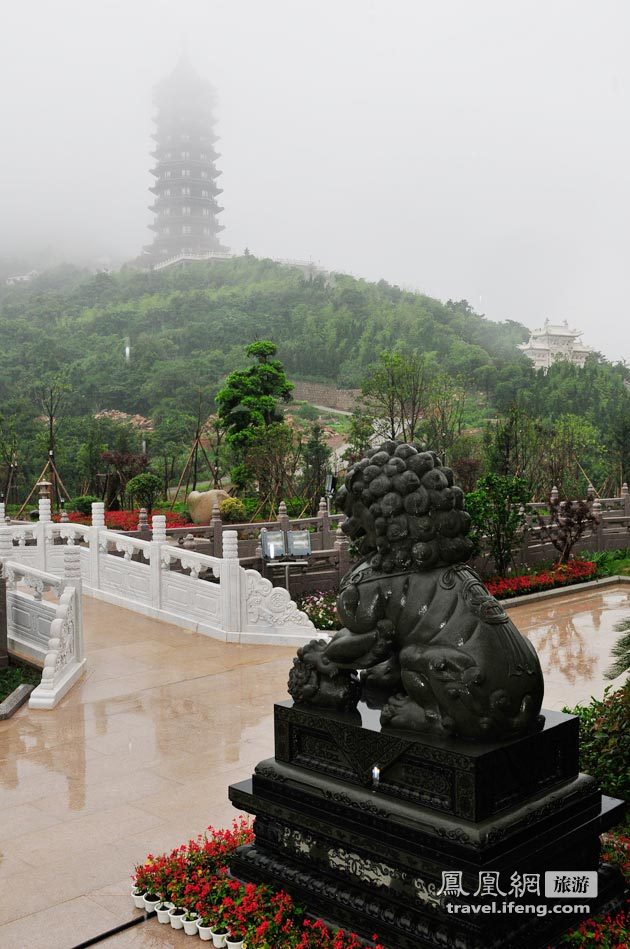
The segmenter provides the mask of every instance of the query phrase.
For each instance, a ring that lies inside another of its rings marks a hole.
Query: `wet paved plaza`
[[[131,918],[135,914],[129,895],[132,866],[148,853],[170,849],[212,824],[223,827],[235,816],[225,793],[229,783],[246,778],[258,761],[273,754],[272,702],[284,699],[293,648],[230,645],[85,598],[87,675],[53,712],[21,710],[10,720],[0,723],[0,875],[4,883],[0,914],[0,946],[4,949],[68,949]],[[539,651],[546,682],[545,707],[556,709],[602,694],[617,622],[630,614],[630,586],[617,586],[570,594],[511,609],[510,615]],[[107,947],[183,946],[186,937],[152,921],[100,943]]]

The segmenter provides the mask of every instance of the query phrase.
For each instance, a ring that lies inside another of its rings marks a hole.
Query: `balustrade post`
[[[4,502],[0,501],[0,527],[4,526],[7,520],[6,515],[6,508]]]
[[[623,513],[625,517],[630,517],[630,495],[627,482],[624,482],[621,489],[621,496],[623,503]]]
[[[241,633],[246,615],[246,595],[245,572],[240,566],[238,555],[238,533],[234,530],[226,530],[223,534],[223,554],[221,568],[221,591],[223,622],[223,628],[227,638],[227,634]]]
[[[161,589],[162,573],[162,561],[161,557],[162,547],[167,543],[166,524],[166,515],[153,515],[152,520],[152,538],[150,546],[150,555],[149,559],[150,571],[150,580],[151,606],[157,610],[161,609],[162,595]]]
[[[321,497],[318,508],[318,513],[319,529],[322,535],[322,549],[325,550],[331,549],[333,542],[333,536],[331,529],[330,515],[328,509],[328,505],[325,497]]]
[[[291,528],[290,520],[288,514],[286,504],[284,500],[279,502],[278,511],[278,516],[279,528],[283,531],[285,538],[285,550],[288,550],[288,533]]]
[[[105,528],[105,507],[104,502],[93,502],[91,506],[91,519],[92,523],[89,529],[88,541],[89,545],[89,559],[90,565],[89,574],[91,587],[96,590],[100,589],[100,534]]]
[[[51,510],[51,500],[47,497],[40,497],[38,503],[38,522],[34,529],[34,533],[36,540],[37,551],[36,558],[37,567],[41,570],[47,571],[47,546],[46,531],[47,525],[51,523],[52,519]]]
[[[13,547],[12,538],[10,531],[6,529],[2,530],[3,521],[0,521],[0,669],[8,667],[8,625],[6,580],[4,574],[4,570],[3,563],[11,559]]]
[[[557,486],[553,485],[551,490],[550,497],[550,501],[553,503],[557,502],[559,497],[559,494]]]
[[[212,545],[211,554],[221,559],[223,550],[223,527],[219,509],[217,505],[213,505],[210,523],[210,537]]]
[[[2,564],[7,560],[11,560],[13,556],[13,541],[11,529],[0,527],[0,573],[2,573]]]
[[[75,639],[75,659],[79,662],[83,661],[84,657],[83,626],[82,596],[81,551],[79,547],[67,546],[64,548],[63,565],[64,570],[63,581],[63,587],[72,586],[75,591],[75,629],[74,633]]]
[[[152,518],[152,541],[158,543],[166,543],[167,539],[166,528],[166,515],[154,515]]]
[[[525,506],[521,505],[519,509],[519,515],[522,519],[522,524],[520,542],[520,565],[527,563],[528,559],[528,551],[530,540],[530,532],[529,528],[528,517]]]
[[[138,532],[146,532],[149,530],[148,517],[147,509],[143,507],[139,509],[139,518],[137,528]]]
[[[342,530],[341,525],[339,525],[336,531],[336,538],[334,544],[334,548],[337,552],[338,560],[338,578],[339,584],[345,574],[349,571],[351,564],[351,560],[349,550],[350,543],[348,538]]]
[[[599,498],[595,498],[592,507],[592,512],[596,519],[596,524],[594,533],[596,541],[596,549],[598,552],[604,550],[602,507]]]

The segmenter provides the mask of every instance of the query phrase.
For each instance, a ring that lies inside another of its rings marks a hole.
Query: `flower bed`
[[[265,885],[243,884],[229,878],[227,871],[230,856],[237,847],[253,842],[253,833],[246,820],[242,818],[234,821],[231,829],[217,830],[210,827],[206,833],[167,854],[156,856],[150,854],[144,864],[136,866],[133,881],[138,890],[154,893],[164,900],[199,914],[200,924],[215,925],[222,924],[232,933],[238,932],[245,937],[247,949],[320,949],[357,949],[364,944],[355,934],[330,929],[320,921],[307,918],[286,892],[274,890]],[[384,949],[374,936],[375,949]]]
[[[564,936],[560,945],[582,948],[595,945],[601,949],[630,949],[630,900],[627,900],[624,907],[615,914],[601,915],[585,920],[574,930]],[[603,861],[617,866],[623,874],[628,884],[630,884],[630,838],[622,833],[613,831],[602,835],[602,857]]]
[[[500,599],[506,599],[527,594],[561,587],[594,579],[597,575],[598,571],[597,565],[593,561],[579,560],[573,560],[565,564],[558,565],[540,572],[505,578],[491,578],[484,583],[490,593]]]
[[[336,610],[336,602],[337,594],[333,591],[318,591],[301,596],[297,601],[298,609],[306,613],[318,630],[339,630],[341,626]]]
[[[107,529],[126,531],[137,531],[139,519],[139,509],[128,511],[109,511],[105,513],[105,524]],[[156,511],[153,513],[165,514],[167,528],[175,528],[184,527],[191,523],[189,518],[185,515],[169,511]],[[91,525],[91,517],[77,512],[68,512],[68,520],[72,523]],[[52,519],[58,523],[61,515],[55,514]]]
[[[228,877],[227,868],[231,854],[239,846],[253,842],[253,833],[245,818],[233,822],[232,828],[223,830],[208,828],[208,832],[169,853],[158,856],[149,855],[145,863],[137,866],[132,879],[137,888],[199,915],[199,925],[224,925],[229,932],[240,932],[248,949],[357,949],[364,944],[356,934],[330,929],[322,921],[309,919],[287,893],[262,885],[240,883]],[[560,945],[578,947],[596,945],[603,949],[623,949],[630,938],[630,902],[616,914],[586,920],[576,929],[562,938]],[[616,864],[630,883],[630,838],[612,831],[602,837],[604,860]],[[374,934],[374,949],[385,949]]]
[[[522,595],[584,582],[595,578],[598,574],[598,567],[595,562],[584,560],[573,560],[566,564],[554,566],[540,572],[504,578],[496,577],[484,581],[488,591],[499,599],[507,599]],[[298,608],[307,614],[318,630],[337,630],[342,627],[336,612],[336,593],[332,591],[317,591],[300,597],[297,601]]]

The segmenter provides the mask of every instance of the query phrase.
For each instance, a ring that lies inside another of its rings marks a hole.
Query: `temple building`
[[[532,330],[529,342],[520,344],[519,348],[533,361],[535,369],[546,370],[557,361],[564,360],[580,367],[584,366],[587,356],[593,351],[592,347],[586,345],[580,341],[582,331],[571,328],[566,320],[561,324],[552,324],[546,319],[543,328]]]
[[[152,153],[156,166],[150,171],[155,177],[155,185],[150,189],[156,198],[150,209],[156,216],[151,228],[155,233],[153,242],[144,248],[151,264],[155,264],[183,255],[193,258],[226,253],[217,236],[223,228],[216,218],[223,209],[216,201],[221,189],[215,183],[220,174],[215,164],[219,156],[215,149],[214,115],[215,95],[212,86],[197,73],[184,55],[171,75],[155,87],[154,100],[157,110],[155,118],[156,130],[153,136],[157,145]]]

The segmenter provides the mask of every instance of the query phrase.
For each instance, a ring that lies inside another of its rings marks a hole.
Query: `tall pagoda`
[[[156,216],[151,228],[155,233],[153,242],[144,248],[153,265],[177,256],[203,257],[226,252],[217,236],[223,228],[216,218],[223,209],[216,201],[222,190],[215,181],[221,175],[215,164],[219,156],[215,149],[214,116],[215,94],[211,85],[196,73],[187,58],[183,56],[170,76],[157,85],[154,93],[156,130],[153,136],[157,144],[152,154],[157,163],[150,173],[155,176],[155,185],[150,189],[156,198],[150,209]]]

